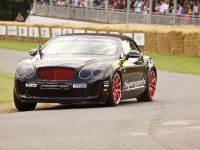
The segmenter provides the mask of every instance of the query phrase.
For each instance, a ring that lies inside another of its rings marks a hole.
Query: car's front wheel
[[[149,75],[147,81],[147,87],[145,91],[139,96],[137,97],[137,101],[141,102],[145,102],[152,101],[155,95],[157,81],[157,77],[156,73],[154,69],[152,69],[151,71],[150,69]]]
[[[107,105],[110,106],[116,106],[120,103],[121,99],[122,85],[122,83],[120,75],[118,72],[115,72],[112,79],[111,84],[111,88],[110,92],[111,91],[109,99],[107,101]]]
[[[27,111],[34,110],[37,104],[38,103],[34,103],[22,102],[21,101],[16,95],[15,91],[14,93],[14,101],[15,107],[16,107],[18,111]]]

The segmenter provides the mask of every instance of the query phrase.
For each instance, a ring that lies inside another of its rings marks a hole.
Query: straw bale
[[[149,51],[163,53],[181,54],[188,55],[200,56],[200,26],[193,26],[185,25],[175,26],[153,25],[126,24],[98,24],[100,23],[92,24],[69,24],[39,23],[28,23],[14,22],[10,22],[0,21],[0,25],[13,26],[17,26],[38,27],[39,29],[39,33],[40,37],[41,37],[41,27],[46,27],[50,28],[50,35],[52,34],[51,31],[52,28],[61,28],[61,29],[65,28],[74,30],[75,29],[86,30],[90,30],[98,32],[100,31],[111,32],[119,32],[120,34],[125,33],[137,33],[139,32],[144,33],[145,37],[145,45],[139,47],[144,51]],[[0,39],[19,40],[42,41],[47,41],[48,39],[46,38],[21,37],[15,36],[10,36],[6,35],[8,36],[0,36]]]

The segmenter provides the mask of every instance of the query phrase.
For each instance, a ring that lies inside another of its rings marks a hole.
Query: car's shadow
[[[78,103],[76,104],[39,104],[39,105],[36,109],[36,111],[47,110],[53,110],[68,109],[81,109],[96,108],[113,108],[111,107],[106,106],[104,103]],[[135,104],[133,105],[138,104],[142,104],[134,100],[124,100],[126,101],[121,101],[118,107],[122,107],[131,105]]]

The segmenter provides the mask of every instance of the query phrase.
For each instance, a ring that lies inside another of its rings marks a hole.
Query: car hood
[[[36,68],[43,67],[48,67],[52,66],[65,67],[78,68],[76,69],[82,68],[86,66],[88,66],[92,64],[97,65],[100,63],[108,63],[114,60],[116,60],[116,58],[111,56],[107,56],[91,55],[49,55],[43,56],[41,59],[39,55],[38,55],[31,60]]]

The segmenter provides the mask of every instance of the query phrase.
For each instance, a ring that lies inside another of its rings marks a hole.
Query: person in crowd
[[[136,0],[135,5],[135,12],[139,13],[142,12],[144,4],[144,1],[142,0]]]
[[[160,14],[160,5],[159,1],[156,1],[155,4],[154,8],[155,14]]]
[[[82,0],[78,1],[80,0],[75,0],[75,6],[84,7],[86,6],[86,4],[85,0]]]
[[[130,0],[130,9],[133,10],[134,10],[134,0]]]
[[[72,0],[72,5],[74,6],[78,6],[76,7],[80,6],[80,2],[83,6],[84,4],[83,0],[79,1],[81,0]]]
[[[149,3],[145,0],[143,6],[143,10],[142,10],[145,15],[147,15],[150,10],[149,5]]]
[[[57,1],[58,0],[52,0],[53,4],[56,5]]]
[[[118,9],[125,9],[126,7],[126,1],[124,0],[118,0],[117,10]]]
[[[118,0],[114,0],[112,7],[112,9],[117,9],[118,5]]]
[[[183,23],[185,24],[189,24],[191,21],[190,17],[191,18],[193,14],[193,9],[192,5],[190,5],[188,4],[185,10],[184,21]]]
[[[186,13],[187,15],[192,16],[193,14],[193,9],[192,5],[188,5],[188,7]]]
[[[199,15],[199,8],[197,2],[197,1],[195,1],[193,7],[193,12],[195,16]],[[199,2],[200,1],[198,1],[198,2]]]
[[[184,11],[183,7],[181,3],[179,3],[177,4],[178,8],[177,11],[177,15],[181,16],[184,15]]]
[[[166,1],[161,1],[160,10],[161,15],[162,14],[170,12],[169,11],[169,4],[168,0],[164,0]]]
[[[171,4],[169,9],[169,13],[173,14],[177,14],[177,9],[176,11],[173,4]]]
[[[24,19],[20,12],[19,12],[15,20],[15,21],[20,22],[24,22]]]

